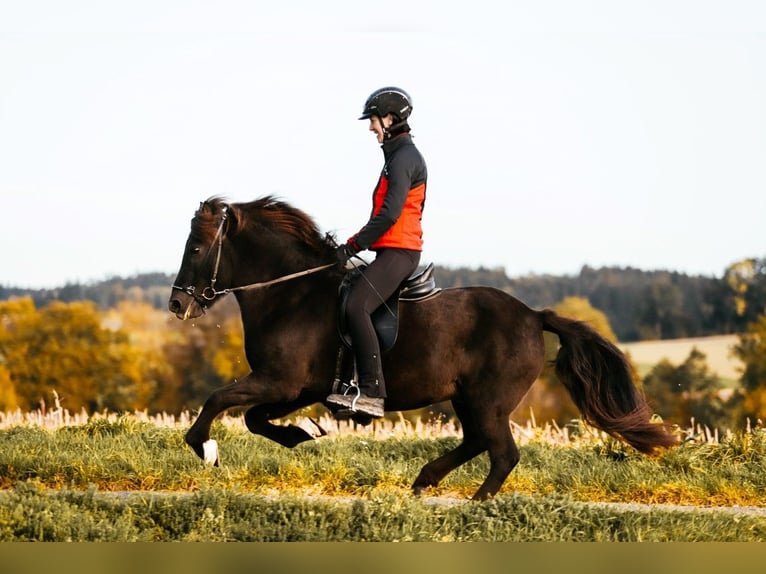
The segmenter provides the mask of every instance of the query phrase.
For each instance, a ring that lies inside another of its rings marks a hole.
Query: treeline
[[[212,390],[250,372],[243,353],[243,333],[236,301],[230,296],[210,310],[206,316],[195,321],[179,321],[165,309],[173,276],[161,274],[149,274],[127,279],[116,278],[90,285],[68,285],[58,289],[29,291],[0,288],[0,410],[47,408],[55,400],[72,412],[127,411],[138,409],[173,413],[198,409]],[[510,280],[502,270],[436,269],[437,281],[443,287],[466,285],[490,285],[515,295],[534,307],[553,307],[559,314],[586,321],[610,341],[737,333],[740,340],[734,351],[746,369],[734,388],[709,370],[704,355],[695,350],[680,366],[663,361],[639,381],[659,414],[684,426],[692,419],[714,428],[739,428],[748,418],[754,422],[766,418],[766,260],[750,259],[730,265],[721,278],[693,277],[671,272],[644,272],[632,269],[584,269],[575,277],[532,276]],[[533,408],[538,421],[554,420],[562,424],[580,416],[551,372],[545,372],[513,416],[523,423]],[[436,404],[429,412],[451,415],[449,407]],[[554,351],[557,341],[546,341]]]
[[[764,311],[766,304],[766,258],[753,258],[734,263],[725,269],[721,277],[691,275],[670,271],[644,271],[632,268],[592,268],[585,265],[577,275],[533,275],[509,279],[502,269],[437,269],[438,281],[445,286],[487,285],[502,289],[535,308],[550,307],[568,297],[583,297],[606,315],[618,339],[622,342],[742,333]]]
[[[41,289],[29,289],[0,285],[0,300],[25,297],[31,299],[38,308],[54,301],[69,303],[79,301],[91,301],[102,309],[114,308],[123,301],[147,303],[157,309],[165,309],[174,277],[170,274],[158,273],[147,273],[129,277],[112,277],[101,281],[89,283],[68,283],[60,287]]]
[[[606,315],[615,334],[620,342],[742,333],[763,312],[766,301],[766,258],[753,258],[733,263],[723,271],[721,277],[691,275],[670,271],[647,271],[631,268],[606,267],[597,269],[586,266],[576,275],[531,275],[509,279],[503,269],[435,268],[437,283],[443,288],[473,285],[492,286],[510,293],[534,308],[550,307],[568,297],[582,297]],[[173,278],[171,274],[153,273],[126,278],[114,278],[91,284],[70,284],[54,289],[29,290],[0,286],[0,301],[16,297],[30,297],[38,308],[53,302],[92,301],[102,309],[114,308],[122,301],[146,303],[159,310],[165,310]]]

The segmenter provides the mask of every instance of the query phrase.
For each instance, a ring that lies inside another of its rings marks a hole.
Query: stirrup
[[[326,402],[330,406],[333,413],[336,418],[355,418],[364,417],[366,422],[367,417],[377,418],[383,416],[385,411],[383,398],[371,397],[362,394],[358,384],[354,382],[348,384],[347,388],[344,389],[343,394],[337,393],[332,394],[327,397]]]
[[[352,400],[350,409],[351,408],[352,411],[356,411],[356,404],[361,395],[361,391],[356,380],[352,380],[347,384],[343,393],[344,397],[348,395],[350,391],[355,391],[355,396]]]

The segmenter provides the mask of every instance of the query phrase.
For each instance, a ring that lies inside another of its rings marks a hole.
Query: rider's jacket
[[[426,196],[427,170],[424,159],[415,146],[409,133],[405,132],[386,141],[382,146],[385,163],[374,191],[372,212],[369,220],[361,230],[348,241],[356,250],[394,248],[422,251],[423,243],[421,221]]]

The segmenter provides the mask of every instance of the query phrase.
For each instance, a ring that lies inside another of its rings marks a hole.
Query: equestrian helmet
[[[373,115],[381,118],[390,113],[394,116],[395,121],[402,122],[407,120],[412,110],[412,99],[406,91],[400,88],[390,86],[378,89],[371,94],[366,101],[363,110],[363,114],[358,118],[361,120],[369,119]]]

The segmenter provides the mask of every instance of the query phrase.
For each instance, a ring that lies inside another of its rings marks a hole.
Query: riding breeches
[[[389,248],[379,250],[374,261],[365,268],[352,286],[348,298],[346,312],[351,341],[355,357],[360,390],[367,396],[386,398],[386,392],[382,369],[380,346],[370,315],[388,299],[417,268],[421,255],[421,251]]]

